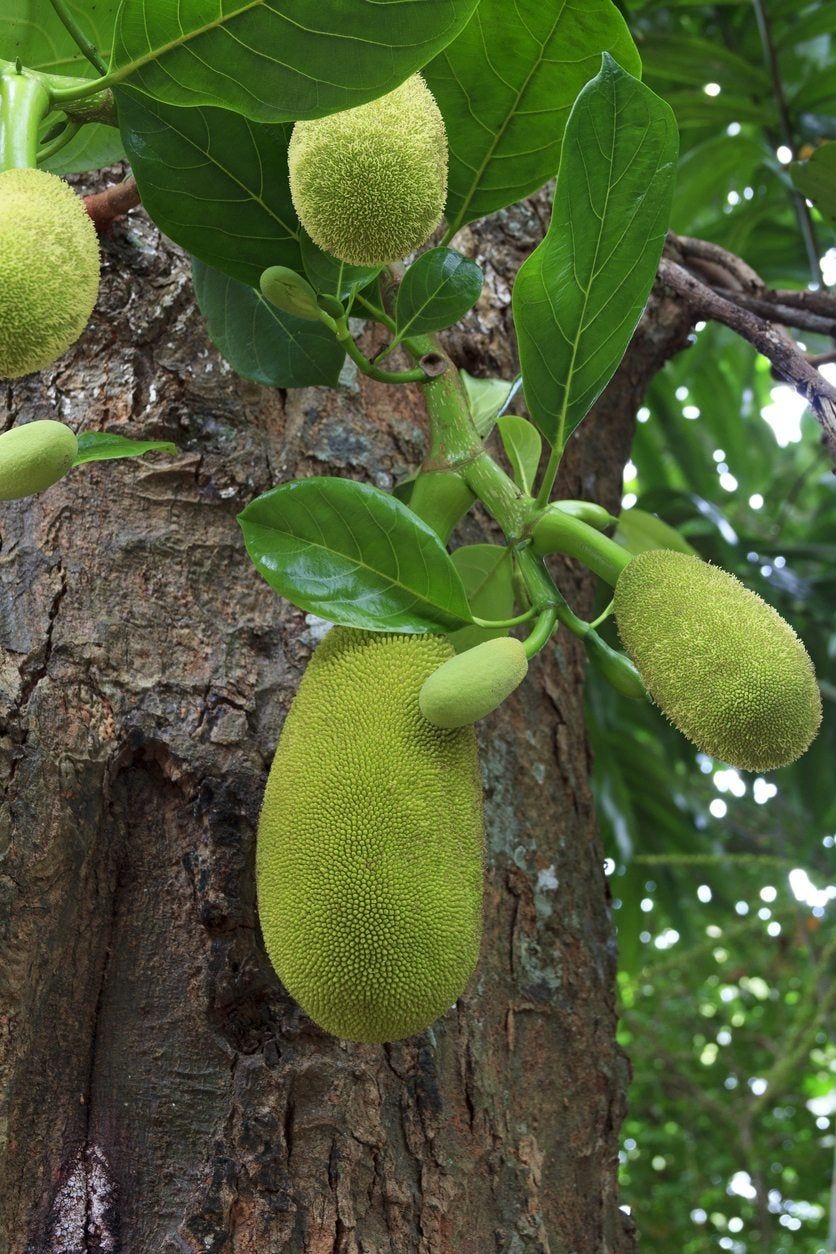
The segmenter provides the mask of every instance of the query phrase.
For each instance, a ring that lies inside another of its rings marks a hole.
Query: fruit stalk
[[[49,111],[50,101],[48,91],[39,77],[28,73],[17,67],[7,65],[0,75],[0,172],[21,168],[34,168],[37,163],[40,123]]]

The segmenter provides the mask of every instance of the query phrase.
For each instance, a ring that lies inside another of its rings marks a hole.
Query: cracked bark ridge
[[[253,848],[261,792],[280,726],[321,627],[275,597],[246,561],[235,515],[252,496],[291,476],[337,472],[387,488],[422,457],[424,426],[417,394],[362,382],[341,391],[270,392],[233,377],[206,341],[183,259],[136,210],[106,237],[102,300],[83,340],[51,371],[4,388],[1,423],[56,416],[74,426],[177,441],[182,454],[84,466],[46,493],[0,511],[0,763],[6,794],[0,833],[0,1139],[0,1252],[76,1251],[423,1254],[453,1251],[629,1252],[634,1246],[615,1194],[617,1139],[628,1070],[614,1043],[614,938],[589,788],[590,757],[582,728],[582,652],[562,634],[507,705],[481,725],[489,853],[483,955],[473,987],[434,1028],[416,1039],[384,1047],[352,1046],[321,1033],[286,995],[265,958],[254,909]],[[617,379],[570,449],[562,490],[616,505],[635,411],[649,376],[687,339],[688,317],[661,294]],[[487,266],[486,296],[450,344],[463,366],[483,375],[512,369],[508,293],[514,270],[539,235],[541,205],[529,202],[468,233],[466,244]],[[591,583],[568,564],[560,574],[579,611],[591,607]],[[461,537],[472,542],[490,531],[487,520],[475,515]]]

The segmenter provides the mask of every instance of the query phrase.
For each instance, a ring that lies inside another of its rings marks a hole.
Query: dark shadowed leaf
[[[134,91],[120,90],[118,94],[121,132],[145,208],[163,232],[205,263],[255,287],[265,266],[272,264],[301,269],[298,235],[300,229],[290,197],[287,166],[290,126],[256,124],[228,110],[209,108],[181,108],[156,102]]]
[[[193,276],[198,304],[206,319],[209,336],[222,355],[237,373],[258,383],[284,388],[336,384],[345,358],[344,352],[330,330],[322,324],[296,318],[270,305],[257,291],[195,260],[193,264]]]

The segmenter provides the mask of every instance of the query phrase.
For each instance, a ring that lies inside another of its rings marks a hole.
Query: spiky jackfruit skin
[[[16,378],[41,370],[62,355],[82,334],[94,307],[99,289],[100,265],[97,233],[80,197],[58,176],[36,169],[14,169],[0,173],[0,373],[0,378]]]
[[[258,833],[256,867],[259,914],[267,952],[285,987],[317,1024],[337,1037],[366,1042],[392,1041],[418,1033],[449,1009],[464,989],[476,963],[480,943],[483,871],[482,795],[474,730],[443,731],[428,724],[419,711],[418,694],[424,679],[453,653],[448,641],[437,636],[379,634],[334,627],[314,652],[285,723],[267,784]]]
[[[38,493],[61,479],[72,467],[77,451],[77,438],[70,428],[59,422],[51,420],[39,420],[8,430],[0,436],[0,501],[16,500]]]
[[[523,644],[513,637],[498,637],[484,642],[451,658],[429,676],[421,687],[419,701],[421,712],[428,721],[441,728],[452,729],[475,723],[497,708],[522,682],[527,673],[528,662]]]
[[[647,550],[633,558],[618,577],[614,600],[619,633],[652,697],[667,716],[701,751],[744,770],[763,771],[793,763],[809,746],[821,722],[821,700],[810,656],[791,627],[774,609],[732,575],[697,558],[669,550]]]
[[[318,119],[295,123],[288,151],[291,198],[302,225],[318,246],[344,262],[365,266],[383,265],[403,258],[426,241],[440,221],[446,199],[448,156],[444,121],[433,96],[420,74],[415,74],[389,94],[358,107]]]

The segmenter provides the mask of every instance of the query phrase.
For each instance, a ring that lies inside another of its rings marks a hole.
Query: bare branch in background
[[[749,342],[771,361],[777,372],[807,400],[822,427],[825,443],[832,457],[836,460],[836,388],[811,364],[786,333],[762,317],[709,287],[682,265],[664,258],[659,267],[659,278],[686,301],[698,317],[723,323]]]

